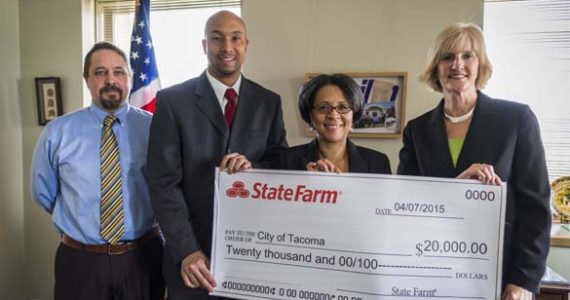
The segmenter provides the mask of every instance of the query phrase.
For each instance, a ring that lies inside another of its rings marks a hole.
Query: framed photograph
[[[36,96],[38,110],[38,121],[39,125],[46,125],[50,121],[63,114],[61,92],[60,79],[57,77],[43,77],[41,78],[35,78]]]
[[[372,73],[343,73],[353,78],[359,84],[364,97],[363,115],[355,122],[350,137],[359,138],[399,138],[401,135],[405,120],[405,112],[407,81],[407,72],[376,72]],[[306,73],[304,77],[308,80],[320,74],[321,73]],[[316,134],[306,125],[306,132],[310,137]]]

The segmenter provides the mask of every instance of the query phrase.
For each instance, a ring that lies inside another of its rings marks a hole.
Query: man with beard
[[[249,45],[243,20],[231,12],[221,11],[210,17],[206,24],[203,48],[209,62],[207,70],[198,77],[161,91],[157,95],[157,105],[151,128],[148,156],[149,182],[152,203],[166,241],[164,264],[164,271],[170,299],[211,299],[208,294],[217,284],[208,268],[212,240],[214,179],[216,166],[231,173],[253,167],[263,167],[274,153],[287,147],[280,96],[245,78],[240,72]]]
[[[150,202],[146,177],[146,155],[151,115],[127,103],[131,75],[124,52],[110,43],[102,42],[94,45],[85,58],[83,76],[92,96],[92,104],[88,107],[67,114],[48,123],[37,143],[33,156],[31,174],[31,190],[33,199],[52,215],[53,221],[62,238],[56,254],[54,299],[108,300],[117,299],[164,299],[164,283],[161,275],[163,246]]]

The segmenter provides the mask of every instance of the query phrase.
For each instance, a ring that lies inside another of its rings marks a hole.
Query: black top
[[[474,163],[490,164],[503,181],[507,183],[507,195],[503,265],[503,284],[512,283],[534,292],[538,291],[540,279],[544,272],[549,246],[551,219],[550,208],[550,189],[546,166],[544,150],[536,117],[527,105],[504,100],[493,99],[478,91],[477,101],[471,122],[455,167],[452,162],[445,129],[442,100],[436,108],[408,122],[403,135],[403,147],[400,151],[398,174],[454,178]]]
[[[228,152],[237,152],[245,156],[257,167],[267,166],[271,160],[272,154],[287,147],[285,127],[283,122],[280,96],[243,77],[241,83],[238,102],[231,131],[228,127],[214,91],[209,82],[205,71],[201,76],[157,92],[156,110],[150,128],[147,162],[148,179],[151,201],[157,219],[166,240],[165,256],[171,266],[177,266],[178,270],[167,270],[174,276],[180,276],[179,264],[186,256],[201,249],[209,257],[211,249],[214,200],[215,168]]]
[[[354,173],[368,173],[391,174],[390,163],[388,157],[384,154],[374,150],[357,146],[347,139],[347,146],[349,165],[349,172]],[[307,163],[319,160],[319,148],[317,138],[309,143],[292,147],[279,153],[270,166],[273,169],[296,170],[306,170]]]

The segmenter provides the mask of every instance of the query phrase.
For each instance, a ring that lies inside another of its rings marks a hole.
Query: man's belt
[[[84,244],[77,241],[64,234],[63,233],[61,242],[66,245],[72,248],[85,251],[104,254],[113,255],[118,255],[123,254],[129,251],[133,251],[142,246],[146,243],[156,238],[160,235],[160,231],[157,226],[152,229],[142,236],[136,239],[131,241],[121,242],[117,244],[104,244],[96,245]]]

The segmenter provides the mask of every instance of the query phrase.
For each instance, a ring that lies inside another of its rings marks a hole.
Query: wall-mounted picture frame
[[[364,73],[343,73],[353,78],[361,88],[365,100],[362,117],[355,121],[350,137],[357,138],[397,138],[401,136],[405,120],[406,99],[407,85],[407,72],[368,72]],[[308,80],[322,73],[305,73],[305,79]],[[310,126],[305,126],[305,131],[308,136],[314,136],[315,132],[308,127]]]
[[[61,91],[60,78],[56,77],[41,77],[35,78],[36,96],[37,103],[38,121],[39,125],[45,125],[52,120],[63,114]]]

